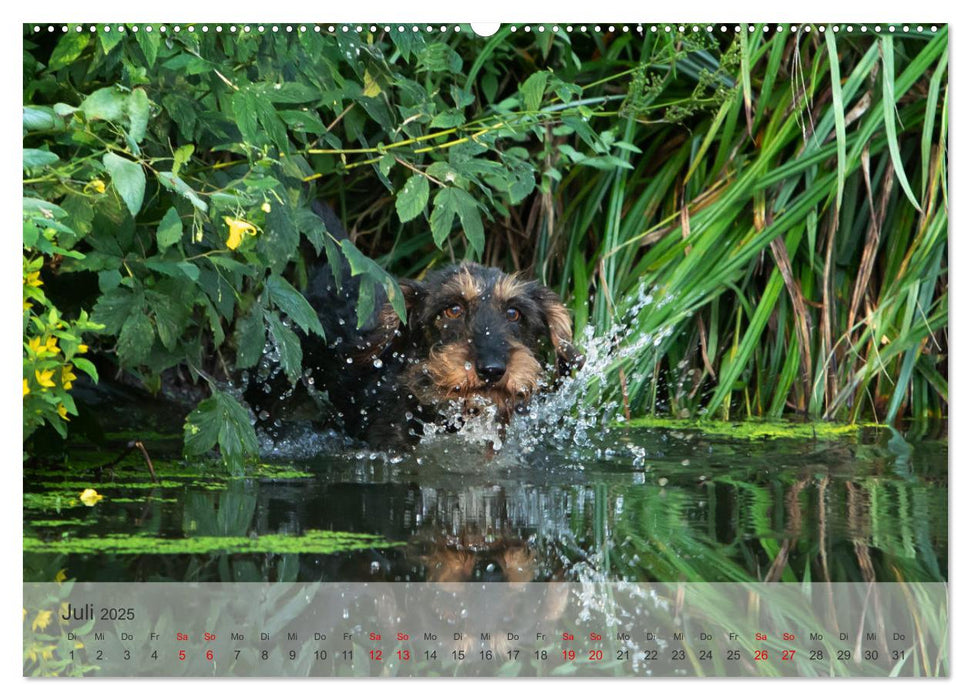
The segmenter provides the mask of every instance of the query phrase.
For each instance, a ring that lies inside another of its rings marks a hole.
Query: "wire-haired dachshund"
[[[482,412],[494,412],[495,420],[503,427],[515,412],[525,412],[530,396],[553,383],[547,379],[546,359],[555,357],[557,374],[564,375],[581,366],[585,358],[572,346],[572,325],[566,308],[555,293],[538,283],[492,268],[468,262],[429,272],[422,280],[399,279],[408,316],[403,323],[386,299],[378,299],[371,319],[358,330],[355,307],[359,285],[344,264],[340,286],[323,260],[311,270],[305,296],[316,311],[324,328],[326,341],[302,335],[305,386],[313,393],[325,391],[343,431],[376,447],[396,449],[419,441],[427,424],[460,427],[464,417]],[[281,371],[274,378],[257,377],[245,394],[264,427],[273,425],[279,406]],[[347,236],[332,210],[319,206],[315,209],[336,239]]]

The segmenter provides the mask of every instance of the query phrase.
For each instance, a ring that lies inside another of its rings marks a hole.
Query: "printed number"
[[[210,649],[206,651],[206,658],[208,661],[212,661],[214,659],[214,655],[213,651]]]
[[[294,650],[290,650],[289,653],[289,657],[291,661],[295,660],[297,656],[296,651]]]
[[[492,661],[494,657],[492,650],[480,650],[480,660]]]
[[[736,649],[731,649],[727,651],[726,658],[729,661],[739,661],[741,657],[740,650]]]
[[[406,661],[410,660],[410,650],[405,649],[403,650],[398,650],[397,653],[398,658],[402,661]]]
[[[376,661],[382,661],[383,659],[382,654],[382,650],[371,650],[369,652],[371,660]]]
[[[686,659],[686,655],[685,650],[682,649],[678,650],[672,650],[672,660],[677,661],[683,661]]]
[[[96,658],[99,662],[100,661],[104,660],[103,650],[97,650],[96,654]]]
[[[629,660],[629,650],[620,650],[616,652],[616,660]]]
[[[151,655],[151,658],[154,660],[158,660],[158,651],[156,650],[155,649]]]
[[[185,660],[186,658],[186,654],[185,650],[179,650],[178,655],[179,660]]]
[[[537,660],[548,660],[548,652],[545,650],[538,650],[534,651],[534,655]]]
[[[426,660],[436,660],[437,658],[437,651],[433,650],[427,650],[424,652]]]
[[[699,651],[699,660],[704,661],[712,661],[712,651],[710,650],[704,649]]]
[[[653,660],[657,660],[658,656],[658,650],[648,650],[644,652],[643,659],[649,661]]]
[[[851,656],[849,650],[842,649],[837,651],[837,659],[841,661],[845,661],[850,660]]]
[[[508,650],[506,653],[510,660],[517,660],[520,653],[520,649],[514,649],[512,650]]]
[[[269,654],[268,650],[262,650],[260,655],[262,660],[268,660]]]
[[[794,659],[795,650],[790,649],[788,650],[783,650],[781,657],[783,661],[790,661]]]
[[[342,650],[342,656],[344,660],[352,660],[353,658],[353,650]]]
[[[768,651],[765,649],[760,649],[755,651],[754,660],[759,661],[764,661],[768,660]]]
[[[131,659],[131,654],[130,650],[126,649],[125,651],[124,649],[124,660],[128,661],[129,660]]]
[[[868,650],[864,650],[863,655],[864,659],[870,661],[876,661],[879,657],[879,652],[876,650],[870,649]]]
[[[241,652],[241,650],[237,649],[235,649],[234,652],[235,653],[234,660],[238,660]]]
[[[591,661],[599,661],[603,660],[603,654],[602,650],[590,650],[588,659]]]
[[[562,654],[564,659],[569,661],[573,661],[576,659],[576,655],[575,651],[571,649],[572,650],[562,650]]]
[[[810,652],[810,660],[815,661],[819,661],[824,660],[825,656],[823,649],[811,649]]]
[[[464,650],[453,650],[452,655],[453,659],[457,661],[462,661],[466,659],[466,655]]]
[[[326,660],[328,656],[328,652],[325,650],[315,650],[315,660]]]

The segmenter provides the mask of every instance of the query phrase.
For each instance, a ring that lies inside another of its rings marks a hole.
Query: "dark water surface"
[[[70,578],[95,581],[487,581],[491,580],[788,581],[939,581],[947,579],[947,445],[939,440],[909,445],[889,430],[873,428],[831,440],[799,438],[749,439],[742,424],[736,438],[680,428],[616,428],[586,437],[582,448],[510,442],[493,455],[485,446],[445,434],[402,459],[349,446],[334,436],[303,435],[241,476],[229,478],[220,465],[164,459],[178,454],[180,438],[115,435],[118,440],[143,437],[161,481],[154,485],[138,450],[108,470],[116,451],[77,446],[68,465],[36,464],[25,467],[24,580],[51,581],[61,569]],[[78,499],[87,487],[104,497],[90,507]]]

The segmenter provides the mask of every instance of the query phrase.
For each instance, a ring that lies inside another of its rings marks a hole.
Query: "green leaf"
[[[306,333],[313,333],[323,338],[324,331],[317,315],[313,308],[300,292],[282,277],[278,275],[271,275],[266,282],[266,288],[271,302],[295,322]]]
[[[429,197],[429,187],[428,180],[425,176],[418,174],[413,174],[397,194],[395,204],[400,221],[404,223],[417,217],[423,212]]]
[[[86,31],[79,32],[73,31],[68,31],[70,32],[61,38],[51,55],[48,65],[49,70],[57,70],[71,64],[79,57],[90,42],[91,34]]]
[[[265,343],[266,334],[262,308],[258,304],[254,304],[246,315],[240,316],[236,322],[235,338],[236,350],[236,365],[238,369],[247,369],[255,366],[262,356]]]
[[[344,238],[341,242],[341,249],[351,269],[352,276],[364,275],[360,285],[357,307],[358,328],[362,327],[369,319],[374,307],[375,301],[374,286],[383,286],[388,299],[399,318],[405,321],[406,311],[403,295],[396,281],[376,263],[358,250],[350,240]]]
[[[166,212],[161,221],[157,230],[156,238],[159,250],[163,251],[181,240],[183,233],[183,228],[181,219],[174,207],[170,207]]]
[[[458,214],[467,239],[475,252],[481,254],[484,248],[484,232],[477,204],[474,198],[463,190],[453,187],[448,187],[439,191],[435,198],[434,209],[430,218],[430,224],[435,242],[440,248],[451,232],[454,218]]]
[[[430,124],[431,128],[449,129],[464,124],[466,120],[462,111],[457,109],[444,111],[440,113],[433,118]]]
[[[140,31],[134,34],[136,41],[144,54],[149,68],[153,67],[157,58],[158,51],[161,40],[159,33]]]
[[[257,251],[263,258],[263,264],[268,267],[275,273],[281,273],[297,250],[300,238],[299,232],[287,206],[277,203],[266,216],[264,231],[257,240]]]
[[[212,397],[203,401],[187,417],[184,427],[185,451],[189,456],[204,454],[213,448],[217,443],[224,457],[228,459],[237,459],[244,456],[257,454],[259,447],[254,428],[251,424],[248,411],[233,397],[223,392],[213,391]]]
[[[111,335],[117,334],[128,317],[134,313],[140,313],[140,307],[143,300],[140,294],[134,293],[126,287],[115,287],[101,296],[96,303],[92,311],[91,320],[105,326],[105,333]]]
[[[40,168],[49,165],[58,161],[59,157],[50,151],[30,148],[25,148],[23,151],[23,167],[25,170],[29,169]]]
[[[881,38],[881,49],[883,61],[883,113],[888,142],[888,148],[895,173],[907,198],[918,211],[922,210],[910,186],[906,171],[902,163],[896,127],[896,102],[894,86],[894,59],[893,36],[884,34]]]
[[[846,172],[846,129],[845,116],[840,75],[839,58],[836,46],[835,36],[833,32],[825,32],[825,39],[829,58],[833,105],[837,143],[837,184],[836,211],[838,212],[842,202]]]
[[[47,107],[24,106],[23,111],[22,123],[24,129],[28,131],[35,131],[55,129],[60,123],[52,109]]]
[[[155,330],[150,321],[143,313],[131,313],[123,325],[119,334],[116,350],[121,364],[127,367],[134,367],[143,363],[147,358],[151,350],[155,336]]]
[[[193,144],[185,144],[176,149],[173,153],[173,160],[172,173],[177,177],[183,165],[185,165],[190,160],[195,148]]]
[[[185,197],[198,209],[204,212],[208,211],[208,205],[202,201],[192,188],[187,185],[184,181],[172,172],[165,171],[157,174],[158,181],[167,189],[175,192]]]
[[[428,45],[420,52],[419,61],[421,68],[430,72],[439,73],[446,71],[457,73],[461,72],[462,68],[462,61],[461,56],[445,43],[437,42]]]
[[[127,109],[129,120],[129,135],[135,143],[139,143],[144,139],[149,118],[150,112],[150,105],[147,94],[143,88],[136,88],[130,95],[127,102]]]
[[[79,111],[83,112],[87,120],[103,120],[115,122],[120,122],[123,118],[128,97],[128,93],[114,87],[106,87],[96,91],[84,99],[79,107]]]
[[[138,213],[141,208],[144,196],[146,182],[144,172],[140,164],[121,157],[113,153],[106,153],[101,160],[112,179],[112,185],[124,201],[133,217]]]
[[[291,384],[296,384],[300,377],[302,369],[302,351],[298,337],[292,330],[284,325],[276,313],[270,313],[266,315],[270,333],[279,354],[281,366]]]
[[[95,366],[92,362],[84,358],[75,356],[71,361],[77,368],[84,372],[96,383],[99,381],[99,376]]]
[[[523,95],[526,109],[531,112],[537,111],[541,105],[549,75],[547,71],[539,71],[530,76],[522,85],[520,89]]]

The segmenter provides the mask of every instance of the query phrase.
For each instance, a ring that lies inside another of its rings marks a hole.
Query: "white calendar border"
[[[842,0],[824,0],[810,4],[758,0],[731,4],[709,0],[691,3],[601,2],[558,2],[526,3],[521,0],[493,0],[471,4],[437,0],[409,9],[399,1],[385,0],[343,4],[271,3],[243,0],[228,8],[191,0],[170,0],[156,7],[111,1],[88,3],[49,0],[40,4],[19,3],[13,12],[5,10],[0,46],[7,71],[21,75],[21,25],[26,22],[106,21],[149,22],[172,19],[211,22],[242,19],[294,22],[314,17],[331,21],[368,22],[489,22],[632,23],[649,18],[655,23],[721,20],[786,22],[933,21],[950,23],[951,84],[969,73],[966,12],[938,4],[884,0],[875,9]],[[691,681],[644,679],[602,681],[577,679],[544,682],[542,687],[529,680],[406,680],[392,688],[361,679],[321,687],[285,686],[286,691],[357,695],[363,692],[394,693],[396,697],[488,697],[497,693],[519,695],[554,692],[559,697],[594,696],[603,693],[688,697],[728,692],[741,695],[785,694],[786,699],[861,693],[865,680],[813,681],[760,679]],[[3,581],[4,605],[0,605],[3,679],[20,679],[10,686],[17,695],[57,699],[127,697],[132,695],[165,696],[190,690],[193,694],[227,691],[213,682],[232,684],[230,692],[274,692],[280,683],[305,683],[314,681],[248,680],[100,680],[43,682],[22,679],[21,580]],[[949,373],[950,397],[949,455],[953,468],[949,485],[950,549],[958,536],[969,532],[969,508],[955,507],[968,492],[969,477],[961,469],[971,469],[969,435],[970,370],[952,361]],[[5,560],[14,572],[22,568],[22,505],[21,456],[16,448],[18,404],[13,404],[18,377],[10,369],[1,384],[8,409],[2,428],[6,450],[7,496],[0,502]],[[951,681],[883,681],[875,691],[892,699],[931,691],[936,696],[953,696],[969,672],[957,662],[969,648],[964,635],[969,627],[964,596],[954,594],[968,579],[968,559],[948,556],[951,587]],[[13,148],[3,164],[0,186],[4,204],[4,233],[11,250],[0,258],[3,326],[11,336],[18,323],[20,293],[14,288],[21,275],[14,246],[19,236],[21,162]],[[969,278],[951,274],[949,279],[953,316],[949,324],[950,358],[968,357],[971,298]],[[962,211],[951,212],[950,256],[952,265],[971,264],[968,235],[961,225]],[[954,184],[971,153],[962,145],[963,130],[955,140],[952,126],[950,141],[951,202],[962,201]],[[20,113],[12,103],[0,112],[1,132],[12,138],[20,129]],[[0,367],[16,367],[15,342],[0,344]],[[964,89],[949,94],[952,125],[964,105]]]

